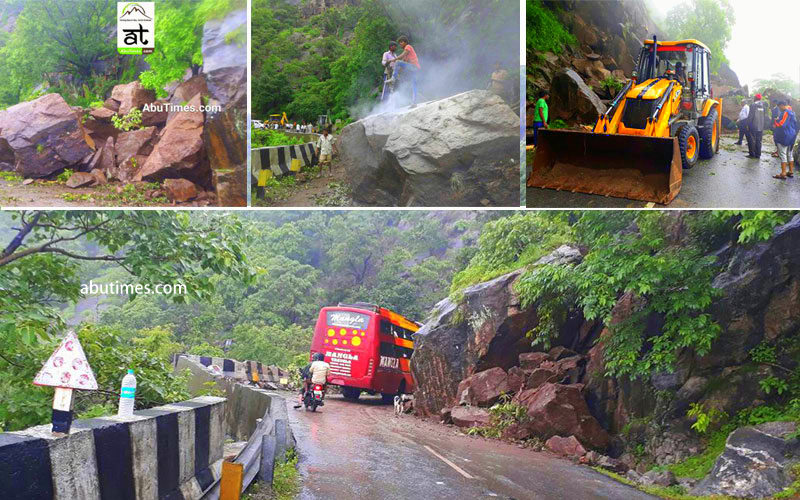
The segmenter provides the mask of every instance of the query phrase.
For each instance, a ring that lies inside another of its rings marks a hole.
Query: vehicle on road
[[[411,394],[415,388],[410,372],[410,361],[413,350],[413,335],[422,325],[378,305],[358,302],[354,304],[340,304],[334,307],[321,308],[315,327],[311,350],[311,354],[319,352],[324,353],[325,359],[331,366],[328,383],[339,386],[344,397],[353,400],[358,399],[361,393],[380,394],[385,403],[392,403],[396,395]]]
[[[582,192],[668,204],[680,191],[683,170],[694,167],[700,158],[711,159],[719,149],[722,109],[722,100],[713,98],[709,67],[710,49],[695,39],[659,42],[654,35],[652,40],[644,40],[636,71],[598,119],[591,132],[541,129],[527,186]]]
[[[272,114],[270,115],[267,123],[274,126],[276,124],[280,125],[281,127],[285,126],[289,124],[289,120],[285,112],[281,114]]]
[[[325,387],[320,384],[309,384],[303,398],[303,403],[306,410],[316,411],[317,407],[324,405],[324,399]]]
[[[257,120],[252,120],[251,123],[254,129],[262,129],[266,128],[265,124],[261,121]]]

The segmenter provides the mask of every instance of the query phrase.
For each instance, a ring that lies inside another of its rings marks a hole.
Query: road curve
[[[302,488],[299,498],[303,500],[358,499],[407,499],[427,498],[462,500],[480,498],[521,499],[616,499],[635,500],[656,498],[610,479],[586,467],[575,465],[551,454],[523,449],[507,443],[462,435],[450,428],[407,415],[395,417],[392,405],[383,405],[379,398],[367,397],[356,402],[346,401],[339,395],[332,395],[316,413],[293,409],[297,396],[287,399],[290,423],[297,440]]]

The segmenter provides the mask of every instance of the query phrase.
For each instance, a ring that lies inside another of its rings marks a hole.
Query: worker
[[[761,94],[756,94],[754,102],[750,107],[748,122],[748,147],[749,151],[747,157],[755,159],[760,159],[762,146],[763,131],[766,123],[766,111]]]
[[[496,94],[505,100],[507,100],[508,91],[507,91],[509,75],[508,71],[502,68],[501,64],[499,62],[494,65],[494,71],[491,76],[491,82],[490,80],[489,90]]]
[[[779,108],[780,112],[779,117],[773,124],[774,136],[778,150],[781,163],[781,173],[772,177],[778,179],[785,179],[788,177],[793,177],[794,164],[793,149],[797,133],[797,124],[795,115],[785,99],[779,102]]]
[[[739,136],[738,141],[734,144],[742,145],[742,138],[747,135],[747,121],[749,113],[749,105],[747,100],[743,100],[741,109],[737,119],[737,125],[739,132]]]
[[[675,75],[679,82],[684,86],[686,85],[686,78],[683,64],[681,61],[677,61],[675,65]]]
[[[316,152],[319,158],[319,162],[321,170],[320,175],[323,171],[326,163],[329,168],[329,176],[332,176],[332,153],[336,150],[336,146],[333,140],[333,137],[329,135],[329,131],[326,127],[323,131],[316,144]]]
[[[389,49],[383,55],[382,60],[382,64],[385,69],[385,80],[391,79],[394,69],[394,64],[397,59],[395,53],[397,49],[397,42],[393,41],[389,41]]]
[[[536,146],[538,137],[538,129],[541,128],[548,129],[548,106],[547,101],[549,98],[549,91],[545,90],[542,90],[539,98],[536,103],[534,111],[534,117],[533,130],[534,134],[533,138],[534,146]]]
[[[412,106],[416,104],[417,96],[417,82],[418,74],[421,68],[415,49],[410,44],[407,37],[403,36],[398,39],[399,46],[404,50],[398,55],[394,65],[394,69],[391,81],[397,78],[398,70],[402,69],[408,73],[411,77],[412,85]]]

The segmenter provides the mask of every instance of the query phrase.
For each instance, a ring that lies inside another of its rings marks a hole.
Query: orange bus
[[[414,382],[410,372],[410,361],[413,351],[413,335],[421,325],[387,309],[371,304],[358,302],[354,304],[340,304],[335,307],[321,308],[315,328],[310,355],[321,351],[332,368],[327,383],[340,386],[345,398],[357,400],[361,393],[375,394],[380,393],[385,402],[391,402],[395,395],[413,393]]]

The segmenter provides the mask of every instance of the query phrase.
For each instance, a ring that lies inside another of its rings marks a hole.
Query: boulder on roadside
[[[155,101],[155,95],[154,91],[144,88],[138,80],[126,84],[116,85],[112,90],[111,95],[111,99],[120,103],[117,113],[123,116],[128,114],[130,110],[136,108],[141,110],[144,105]]]
[[[153,126],[119,133],[115,142],[117,163],[120,164],[132,157],[137,155],[148,156],[153,150],[154,144],[157,140],[157,129]]]
[[[67,187],[74,189],[87,186],[92,184],[95,179],[93,175],[87,172],[74,172],[65,183]]]
[[[491,421],[490,415],[487,410],[480,408],[468,406],[458,406],[452,408],[450,415],[453,422],[456,426],[464,428],[475,427],[481,427],[488,426]]]
[[[59,94],[48,94],[34,100],[20,103],[0,112],[0,160],[8,165],[10,158],[14,158],[13,162],[16,172],[26,178],[42,178],[67,168],[77,169],[85,159],[93,154],[93,143],[86,133],[75,113]]]
[[[550,88],[551,101],[549,107],[552,119],[561,119],[569,123],[595,123],[600,114],[605,112],[606,108],[593,90],[585,84],[583,80],[573,69],[566,69],[559,72],[553,77]]]
[[[669,470],[651,470],[641,476],[640,483],[648,485],[655,485],[664,487],[668,487],[677,484],[676,476]]]
[[[487,407],[495,403],[502,395],[510,392],[510,388],[508,384],[508,375],[502,368],[497,367],[476,373],[460,382],[458,389],[459,399],[459,404]]]
[[[586,450],[581,444],[575,436],[564,437],[558,436],[554,436],[545,441],[545,446],[553,452],[564,456],[577,457],[583,456],[586,452]]]
[[[762,498],[771,497],[791,484],[794,479],[790,468],[800,462],[800,441],[797,437],[787,438],[798,430],[795,422],[771,422],[754,426],[743,427],[735,430],[727,438],[724,451],[717,459],[710,473],[690,492],[694,495],[724,495],[741,498]]]
[[[211,95],[225,108],[230,107],[245,108],[247,87],[246,81],[247,59],[246,37],[247,29],[247,12],[245,8],[228,13],[222,20],[210,20],[204,25],[202,42],[203,70]]]
[[[196,185],[187,179],[166,179],[163,183],[164,189],[169,200],[175,202],[185,202],[195,198],[198,196],[198,190]]]

